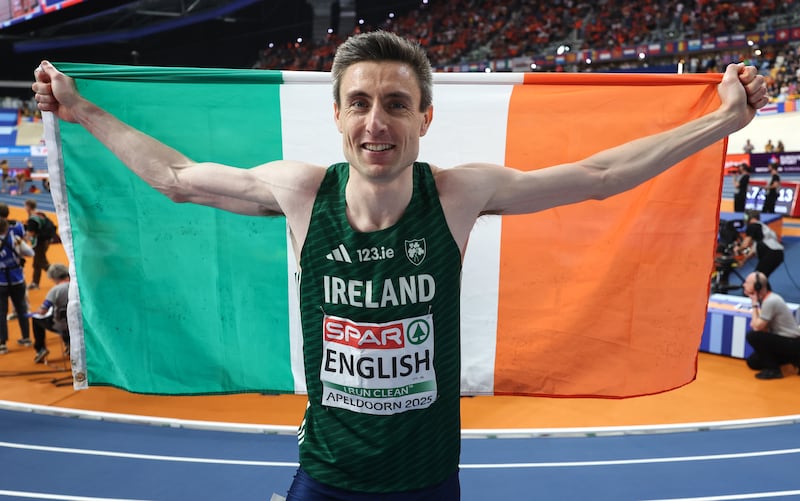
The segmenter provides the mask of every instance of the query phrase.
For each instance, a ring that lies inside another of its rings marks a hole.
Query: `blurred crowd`
[[[274,44],[264,49],[254,67],[264,69],[305,70],[329,71],[336,47],[351,34],[378,29],[385,29],[416,40],[426,49],[434,67],[522,56],[538,56],[560,44],[568,45],[573,49],[608,49],[651,42],[690,39],[701,35],[714,36],[774,28],[776,20],[793,20],[800,26],[800,1],[741,1],[721,2],[709,0],[682,1],[678,0],[645,0],[638,2],[611,0],[596,2],[569,0],[541,1],[519,0],[451,0],[447,2],[422,2],[418,8],[407,13],[388,17],[379,25],[358,24],[352,32],[339,34],[331,33],[322,41],[308,41]],[[787,45],[765,47],[760,51],[737,51],[697,55],[687,58],[684,71],[693,72],[719,71],[729,62],[745,61],[758,66],[769,79],[771,95],[775,100],[784,100],[797,94],[797,81],[800,70],[797,46]],[[595,64],[592,68],[577,64],[569,68],[559,67],[558,71],[596,71],[607,69]],[[637,61],[612,64],[617,67],[642,65]]]
[[[579,0],[462,0],[435,1],[421,0],[418,8],[388,16],[378,25],[358,24],[351,32],[329,33],[324,39],[273,43],[262,50],[253,66],[259,69],[329,71],[337,45],[352,34],[379,29],[389,30],[418,41],[426,50],[435,68],[525,56],[531,58],[554,52],[555,48],[562,45],[574,50],[619,48],[648,43],[691,39],[700,36],[716,36],[784,27],[800,27],[800,0],[729,1],[695,0],[644,0],[637,2],[610,0],[595,2]],[[684,73],[719,72],[729,63],[742,61],[756,66],[767,77],[772,101],[799,99],[798,82],[800,76],[800,45],[796,42],[725,51],[703,52],[655,57],[644,61],[632,60],[587,64],[581,61],[545,69],[549,71],[603,71],[682,63]],[[22,113],[35,113],[35,103],[16,100],[12,103],[5,102],[2,107],[20,109]]]

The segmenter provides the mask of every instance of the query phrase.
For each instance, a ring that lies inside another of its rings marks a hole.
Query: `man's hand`
[[[34,71],[35,81],[32,87],[39,110],[52,112],[60,119],[70,122],[77,122],[71,108],[82,100],[77,90],[73,79],[60,72],[51,64],[47,61],[43,61]]]
[[[755,117],[756,111],[768,103],[767,87],[764,77],[758,74],[757,69],[753,66],[746,66],[742,63],[728,65],[718,88],[718,92],[722,101],[722,107],[738,115],[737,130],[744,127]]]

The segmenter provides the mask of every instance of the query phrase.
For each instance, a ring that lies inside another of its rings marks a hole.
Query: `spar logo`
[[[324,317],[324,340],[359,349],[396,349],[404,347],[404,327],[402,322],[395,322],[384,324],[377,324],[371,323],[363,324],[344,319],[333,317]]]
[[[395,349],[404,348],[406,340],[413,345],[419,345],[425,342],[431,334],[432,327],[427,319],[417,318],[412,320],[406,328],[403,321],[399,321],[381,324],[369,323],[359,323],[347,319],[325,316],[323,333],[325,341],[360,349]]]
[[[417,319],[408,326],[408,339],[412,344],[417,345],[424,343],[428,338],[431,331],[431,327],[429,323],[422,319]]]

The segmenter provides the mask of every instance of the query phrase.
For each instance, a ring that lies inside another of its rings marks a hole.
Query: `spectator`
[[[774,150],[774,146],[771,139],[768,139],[768,140],[764,147],[764,152],[767,153],[772,153]]]
[[[749,138],[746,141],[745,145],[743,147],[743,152],[747,154],[751,154],[754,150],[754,146],[751,142]]]

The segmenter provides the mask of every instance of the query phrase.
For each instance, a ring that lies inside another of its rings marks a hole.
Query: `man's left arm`
[[[511,214],[524,214],[590,199],[603,199],[628,190],[652,178],[679,162],[742,128],[752,120],[757,110],[768,102],[764,80],[753,67],[747,67],[741,64],[730,64],[717,88],[721,103],[717,110],[667,131],[644,137],[598,153],[580,161],[527,172],[509,168],[503,169],[487,170],[489,177],[481,182],[492,191],[486,198],[487,202],[482,213]]]
[[[752,314],[750,324],[751,329],[755,331],[761,331],[768,332],[769,328],[769,322],[768,318],[766,319],[762,316],[764,313],[761,306],[757,303],[752,305]]]

